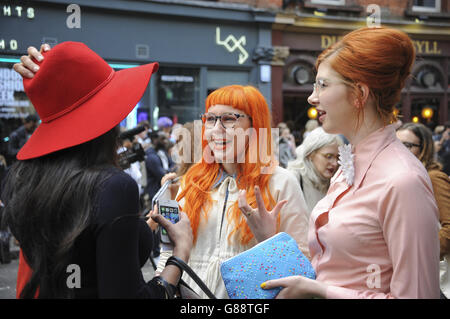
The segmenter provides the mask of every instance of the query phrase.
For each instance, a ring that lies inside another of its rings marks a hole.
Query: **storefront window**
[[[35,114],[34,108],[33,108],[24,91],[22,79],[13,69],[13,63],[4,63],[0,62],[0,154],[4,154],[5,156],[10,133],[22,125],[22,120],[30,114]]]
[[[184,123],[198,119],[201,113],[202,107],[200,100],[200,92],[199,69],[175,67],[160,67],[157,74],[157,81],[156,85],[158,94],[157,101],[157,110],[152,112],[153,124],[160,117],[166,116],[172,119],[174,123]]]
[[[413,3],[413,8],[412,6],[413,11],[436,12],[440,12],[441,5],[441,1],[439,0],[414,0]]]
[[[120,125],[123,130],[127,129],[131,129],[137,126],[140,122],[145,121],[149,121],[149,97],[148,99],[149,85],[145,91],[142,98],[124,120],[121,121]],[[115,71],[119,71],[133,67],[137,67],[137,64],[118,63],[112,62],[107,62]]]

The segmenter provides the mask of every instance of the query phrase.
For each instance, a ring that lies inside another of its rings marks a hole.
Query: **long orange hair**
[[[255,88],[251,86],[231,85],[216,90],[209,95],[206,100],[206,113],[211,106],[220,104],[229,106],[242,111],[250,117],[255,134],[250,135],[249,142],[245,150],[245,162],[237,164],[237,173],[236,180],[238,188],[247,190],[247,200],[250,206],[256,208],[256,201],[254,187],[259,186],[266,208],[270,211],[276,203],[269,191],[269,181],[273,171],[277,165],[272,153],[271,132],[271,118],[268,106],[262,94]],[[199,163],[194,164],[182,179],[182,190],[176,200],[186,199],[182,210],[189,216],[195,242],[197,240],[200,217],[207,218],[213,203],[211,197],[212,187],[221,172],[220,164],[209,160],[205,160],[206,154],[211,154],[208,144],[204,138],[204,128],[202,128],[202,149],[204,155]],[[241,244],[246,244],[254,237],[239,209],[237,201],[228,209],[227,218],[229,222],[234,224],[234,228],[227,240],[231,240],[231,236],[236,235]],[[257,154],[256,159],[252,155]]]

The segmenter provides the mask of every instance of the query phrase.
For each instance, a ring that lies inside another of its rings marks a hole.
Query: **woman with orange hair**
[[[299,186],[294,176],[279,166],[272,153],[271,120],[268,105],[260,92],[252,86],[231,85],[221,88],[211,93],[206,100],[206,112],[202,116],[202,159],[190,168],[183,177],[177,198],[183,211],[188,215],[193,229],[194,243],[188,263],[218,298],[229,298],[219,271],[221,262],[246,250],[281,231],[289,233],[297,242],[301,250],[308,256],[307,239],[308,222],[306,204]],[[252,208],[243,214],[238,205],[238,198],[240,191],[253,208],[263,207],[263,224],[253,228]],[[162,269],[172,251],[162,251],[158,269]],[[196,285],[188,278],[182,278],[195,289]],[[196,291],[202,296],[202,291]]]
[[[308,242],[313,266],[316,272],[316,280],[295,276],[261,283],[263,288],[283,287],[277,298],[299,298],[312,297],[335,298],[439,298],[439,216],[429,177],[424,167],[406,147],[396,138],[395,128],[394,106],[400,101],[401,91],[408,77],[415,58],[415,52],[411,39],[404,33],[390,28],[363,28],[349,33],[319,56],[316,64],[317,74],[313,92],[307,101],[317,108],[320,122],[327,133],[344,135],[352,144],[340,148],[340,159],[341,167],[332,179],[327,195],[316,205],[311,214]]]

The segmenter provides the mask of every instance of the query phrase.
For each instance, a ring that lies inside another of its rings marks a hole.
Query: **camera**
[[[123,169],[128,169],[132,163],[139,161],[145,161],[145,152],[143,148],[140,143],[134,142],[130,148],[120,153],[119,154],[118,162],[119,166]],[[121,142],[128,139],[132,140],[135,135],[140,133],[146,129],[142,126],[138,126],[134,128],[120,133],[119,138]]]

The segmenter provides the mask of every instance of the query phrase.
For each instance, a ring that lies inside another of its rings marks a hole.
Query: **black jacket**
[[[27,141],[29,137],[29,136],[24,126],[22,126],[17,129],[11,133],[10,138],[8,145],[8,155],[12,157],[14,159],[19,151]]]

